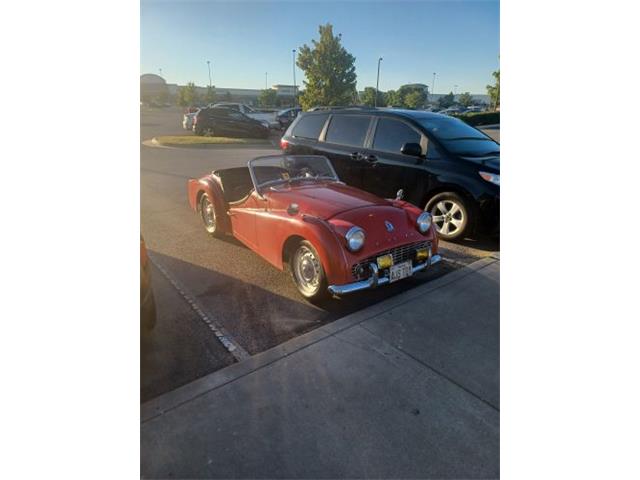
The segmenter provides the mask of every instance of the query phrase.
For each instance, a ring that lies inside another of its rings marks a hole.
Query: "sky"
[[[209,85],[207,59],[211,62],[213,85],[231,88],[265,88],[265,71],[268,85],[293,83],[292,51],[318,37],[318,25],[330,22],[334,27],[334,34],[342,33],[342,44],[355,58],[358,91],[376,84],[377,58],[382,57],[380,76],[380,90],[385,91],[409,83],[424,83],[431,88],[435,71],[435,93],[466,92],[486,95],[486,85],[493,83],[491,73],[499,67],[499,0],[397,1],[244,1],[199,0],[195,1],[141,0],[141,73],[160,73],[170,83],[184,84],[191,81],[200,86]],[[303,72],[296,67],[296,83],[302,86]]]

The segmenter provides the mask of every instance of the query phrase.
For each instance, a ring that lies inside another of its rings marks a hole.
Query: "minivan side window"
[[[314,114],[312,115],[304,115],[299,119],[292,132],[293,137],[305,138],[317,140],[328,117],[328,114]]]
[[[334,115],[330,122],[325,139],[326,142],[357,147],[362,147],[366,137],[370,122],[371,117],[360,115]]]
[[[378,150],[396,153],[400,153],[401,147],[406,143],[416,143],[420,144],[421,135],[416,131],[403,122],[397,120],[385,118],[379,118],[373,143],[373,149]]]

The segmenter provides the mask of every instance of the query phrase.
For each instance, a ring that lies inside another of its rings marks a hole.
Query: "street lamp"
[[[458,85],[454,85],[454,97],[457,93],[457,91]]]
[[[268,89],[268,72],[265,72],[265,90]]]
[[[296,60],[295,61],[296,54],[296,50],[294,49],[292,50],[293,64],[293,78],[294,98],[294,107],[297,106],[297,89],[295,72],[295,68]]]
[[[374,101],[374,108],[378,107],[377,106],[377,101],[379,90],[379,81],[380,71],[380,67],[381,61],[384,59],[380,56],[378,60],[377,72],[376,91]]]
[[[210,62],[211,61],[207,60],[208,69],[209,79],[209,87],[213,86],[212,85],[211,74]]]
[[[433,72],[432,87],[432,95],[435,95],[435,86],[436,72]]]

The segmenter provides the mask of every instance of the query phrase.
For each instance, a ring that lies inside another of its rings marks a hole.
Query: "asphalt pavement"
[[[140,175],[141,185],[141,229],[151,258],[162,270],[154,269],[152,279],[159,310],[158,326],[142,350],[141,367],[141,394],[143,402],[236,361],[202,320],[202,315],[214,320],[243,351],[253,355],[376,303],[427,282],[500,250],[497,241],[484,238],[466,241],[461,244],[441,243],[442,251],[445,261],[428,272],[384,288],[358,294],[318,306],[306,302],[299,294],[287,274],[277,270],[234,239],[212,239],[204,232],[199,217],[189,208],[186,187],[188,178],[197,178],[217,168],[245,165],[247,161],[255,156],[278,152],[277,147],[262,147],[164,148],[141,145]],[[141,112],[141,141],[163,134],[185,134],[181,127],[181,111],[177,109],[160,110]],[[176,293],[174,283],[180,284],[184,294]],[[188,301],[189,297],[198,303],[197,309]]]

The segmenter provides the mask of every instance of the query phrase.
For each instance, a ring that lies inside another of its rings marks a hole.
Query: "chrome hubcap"
[[[202,214],[205,225],[208,230],[214,230],[216,225],[215,213],[214,208],[210,201],[206,198],[203,202],[202,210]]]
[[[437,203],[432,209],[432,217],[437,231],[442,234],[447,235],[453,235],[460,229],[464,222],[464,213],[460,205],[453,201],[449,200],[444,200]]]
[[[318,290],[320,284],[321,272],[320,263],[311,250],[305,246],[301,246],[296,252],[294,259],[294,273],[297,282],[300,287],[305,293],[312,294]]]

